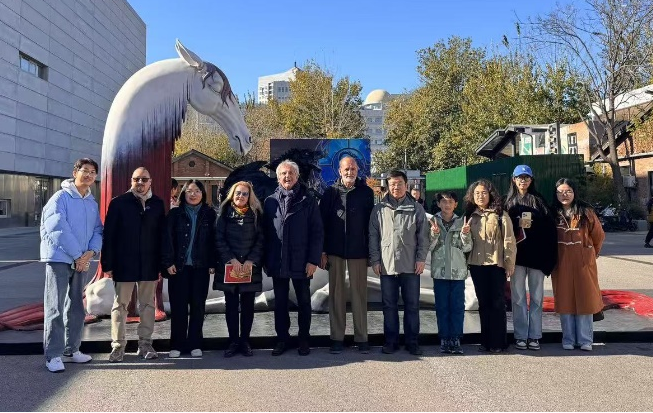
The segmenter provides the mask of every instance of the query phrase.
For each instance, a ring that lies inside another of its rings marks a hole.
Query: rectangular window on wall
[[[568,153],[571,154],[577,154],[578,152],[577,139],[577,135],[576,133],[572,133],[567,135]]]
[[[21,52],[19,52],[20,67],[22,71],[29,73],[42,79],[47,81],[47,67],[35,59]]]
[[[10,200],[4,199],[0,199],[0,218],[6,218],[10,217]]]

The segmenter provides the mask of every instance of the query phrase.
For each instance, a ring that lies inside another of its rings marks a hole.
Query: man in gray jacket
[[[389,193],[374,207],[370,218],[369,235],[370,262],[375,274],[380,276],[384,318],[384,329],[385,343],[382,349],[383,353],[391,354],[398,350],[399,325],[398,302],[400,291],[404,304],[404,332],[406,349],[413,355],[421,355],[422,351],[418,344],[420,279],[419,275],[423,272],[429,245],[429,227],[423,207],[411,197],[407,195],[407,175],[402,171],[394,170],[389,173],[388,180]]]

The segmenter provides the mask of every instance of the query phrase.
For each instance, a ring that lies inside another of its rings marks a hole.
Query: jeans
[[[290,324],[289,307],[289,290],[290,278],[273,277],[273,289],[275,296],[275,306],[274,310],[275,326],[275,330],[279,341],[288,341],[290,337],[289,332]],[[300,341],[308,341],[310,337],[310,329],[312,312],[310,292],[310,278],[304,278],[302,279],[292,279],[293,285],[297,299],[298,307],[298,337]]]
[[[399,337],[399,324],[398,303],[400,291],[404,306],[404,326],[405,346],[417,345],[420,326],[419,312],[420,278],[417,274],[403,273],[396,275],[381,275],[381,289],[384,320],[384,330],[385,342],[388,344],[397,345]]]
[[[593,343],[593,315],[560,314],[560,318],[562,333],[562,344],[581,345]]]
[[[193,350],[202,348],[204,317],[210,279],[208,268],[196,268],[186,265],[182,270],[168,279],[168,290],[170,302],[171,318],[171,332],[170,347],[180,351]]]
[[[507,346],[507,327],[506,308],[504,290],[505,292],[506,277],[505,270],[497,265],[488,265],[484,266],[470,265],[469,268],[474,285],[479,305],[479,313],[481,324],[481,344],[488,349],[505,349]]]
[[[55,262],[47,262],[46,267],[44,298],[44,353],[48,361],[53,358],[60,357],[64,354],[71,354],[79,350],[84,323],[85,313],[83,298],[86,272],[77,272],[71,268],[71,264]]]
[[[514,330],[514,339],[519,340],[536,339],[538,340],[542,338],[542,314],[544,273],[539,270],[522,266],[516,266],[514,273],[510,279],[512,303],[512,310]],[[530,294],[530,304],[527,303],[526,282],[528,282],[528,290]]]
[[[464,297],[465,284],[465,280],[450,280],[434,279],[434,285],[435,303],[438,331],[439,338],[448,340],[461,338],[463,334],[463,328],[465,305],[465,295]]]
[[[231,292],[225,291],[226,312],[225,316],[227,324],[230,343],[238,343],[239,341],[245,343],[249,341],[249,339],[253,323],[254,314],[255,292],[242,292],[241,294],[236,286],[236,292]],[[239,312],[240,305],[240,314]]]

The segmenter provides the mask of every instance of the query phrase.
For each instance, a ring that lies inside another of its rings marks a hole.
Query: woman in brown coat
[[[562,332],[562,344],[564,349],[572,351],[576,345],[586,351],[592,351],[593,335],[593,314],[599,312],[603,307],[601,292],[599,287],[596,260],[599,254],[605,235],[597,216],[589,205],[575,197],[576,188],[573,182],[565,177],[556,182],[556,192],[553,204],[557,217],[558,263],[552,274],[552,284],[555,301],[555,310],[560,316]]]

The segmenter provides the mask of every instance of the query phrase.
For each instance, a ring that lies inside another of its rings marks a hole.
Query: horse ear
[[[205,65],[202,59],[194,53],[188,49],[184,47],[182,43],[177,39],[175,46],[177,52],[179,56],[187,62],[191,66],[200,69]]]

